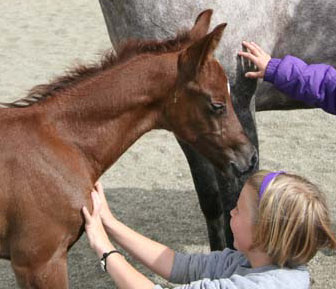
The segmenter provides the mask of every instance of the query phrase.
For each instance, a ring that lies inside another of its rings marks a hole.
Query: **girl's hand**
[[[91,215],[85,206],[82,209],[85,219],[85,228],[86,232],[91,248],[95,250],[99,258],[102,258],[103,253],[108,252],[114,249],[114,247],[109,240],[102,223],[100,215],[101,206],[102,204],[99,197],[98,192],[94,190],[91,193],[93,204],[93,210]]]
[[[249,42],[243,41],[243,45],[250,51],[247,52],[241,51],[237,54],[251,61],[257,66],[258,70],[259,71],[253,72],[248,72],[244,75],[249,78],[264,78],[265,72],[267,66],[269,61],[271,60],[271,56],[268,54],[260,47],[255,43],[253,42]]]
[[[110,208],[109,207],[105,196],[104,191],[102,184],[98,181],[97,181],[94,188],[96,190],[100,200],[101,205],[99,206],[101,207],[100,212],[100,216],[104,225],[111,221],[116,221],[116,219],[111,212]]]
[[[99,183],[94,186],[98,190],[93,190],[91,193],[93,204],[93,210],[91,215],[85,206],[82,209],[86,221],[85,228],[90,245],[96,252],[99,258],[102,258],[103,254],[116,249],[114,247],[110,242],[104,228],[100,215],[105,205],[109,212],[105,197],[102,200],[103,192],[101,185]],[[148,279],[129,264],[123,257],[118,254],[113,254],[113,256],[106,259],[106,267],[107,271],[115,282],[118,288],[128,288],[132,289],[139,288],[154,288],[154,284]],[[148,254],[148,249],[145,253]]]

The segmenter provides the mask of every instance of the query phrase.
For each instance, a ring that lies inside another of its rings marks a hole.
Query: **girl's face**
[[[234,247],[239,251],[243,253],[247,253],[251,250],[253,242],[253,215],[253,202],[252,195],[254,192],[253,188],[246,182],[240,194],[236,207],[230,212],[231,216],[231,220],[230,224],[234,237]]]

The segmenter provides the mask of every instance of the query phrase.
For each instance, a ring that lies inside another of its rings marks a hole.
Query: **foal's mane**
[[[175,38],[161,41],[153,40],[147,40],[131,39],[122,44],[117,48],[116,53],[111,49],[103,54],[100,62],[94,64],[84,65],[78,65],[70,70],[66,71],[65,75],[56,78],[48,84],[37,85],[30,90],[27,96],[11,103],[1,103],[0,106],[8,108],[13,107],[27,107],[46,99],[73,86],[82,80],[93,76],[100,72],[108,69],[114,66],[124,62],[137,55],[149,53],[154,54],[160,54],[170,52],[175,52],[180,50],[190,42],[191,38],[189,33],[186,31],[184,32],[180,32]]]

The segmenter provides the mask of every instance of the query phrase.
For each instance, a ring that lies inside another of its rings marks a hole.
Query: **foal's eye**
[[[211,106],[212,111],[216,113],[217,114],[223,114],[226,110],[225,104],[221,102],[213,102],[212,101]]]

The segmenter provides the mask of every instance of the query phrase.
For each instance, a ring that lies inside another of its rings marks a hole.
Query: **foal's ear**
[[[208,31],[210,24],[210,22],[213,11],[211,8],[200,13],[197,18],[193,27],[190,32],[190,39],[194,41],[200,39],[206,35]]]
[[[216,49],[221,38],[224,30],[227,24],[224,23],[219,25],[210,33],[201,39],[197,41],[192,45],[185,50],[180,53],[178,60],[178,71],[180,77],[187,81],[192,80],[196,78],[198,73],[202,70],[202,68],[207,61],[213,57],[214,50]]]

